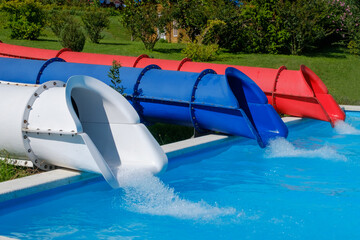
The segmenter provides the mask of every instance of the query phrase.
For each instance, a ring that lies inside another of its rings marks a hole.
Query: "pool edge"
[[[29,176],[0,183],[0,202],[11,200],[17,198],[26,196],[47,190],[90,179],[99,176],[95,174],[89,173],[66,169],[58,169],[51,171]],[[233,136],[211,134],[205,136],[189,139],[164,145],[161,146],[169,158],[170,157],[174,157],[186,153],[201,149],[210,145],[208,144],[218,144],[222,142],[235,139]],[[342,108],[347,111],[360,111],[360,106],[348,105],[341,105]],[[282,120],[286,123],[300,121],[303,118],[295,117],[283,117]]]

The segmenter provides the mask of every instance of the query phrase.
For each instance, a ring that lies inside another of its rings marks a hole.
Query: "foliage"
[[[176,1],[173,15],[179,26],[181,28],[185,30],[188,37],[189,37],[190,41],[195,42],[196,38],[203,30],[206,26],[211,10],[208,5],[208,1],[190,0],[184,0],[182,1]]]
[[[360,55],[360,41],[358,40],[359,41],[353,40],[351,40],[348,45],[347,47],[348,47],[350,53],[356,55]]]
[[[217,44],[219,40],[218,30],[227,25],[223,21],[217,20],[209,20],[207,26],[200,35],[197,36],[195,41],[191,42],[187,44],[185,49],[181,50],[183,54],[194,61],[208,61],[215,60],[217,55],[219,54],[219,45]],[[204,45],[203,42],[206,36],[209,37],[205,40],[210,44]]]
[[[46,17],[42,5],[38,2],[34,0],[23,0],[25,1],[17,0],[4,2],[1,6],[1,9],[9,14],[7,26],[11,29],[11,38],[16,39],[28,39],[33,40],[38,39],[46,23]]]
[[[210,43],[214,44],[218,44],[220,41],[223,35],[226,28],[226,24],[224,21],[216,19],[217,20],[209,20],[207,26],[204,30],[203,35],[203,42],[207,44],[211,44]]]
[[[115,60],[113,60],[112,65],[108,73],[108,76],[111,80],[111,84],[110,86],[115,90],[121,94],[124,95],[124,92],[125,88],[121,84],[122,81],[120,79],[120,70],[121,66],[120,63]]]
[[[298,0],[250,0],[238,5],[223,5],[226,7],[217,7],[222,11],[228,13],[216,16],[227,24],[219,33],[219,45],[228,49],[234,52],[241,51],[249,53],[286,53],[297,54],[318,48],[326,43],[330,44],[338,40],[335,34],[339,22],[332,18],[329,13],[335,11],[331,3],[327,0],[308,0],[304,1]],[[348,11],[348,9],[343,9],[343,11]]]
[[[50,11],[48,15],[49,15],[48,19],[49,23],[49,26],[53,33],[59,38],[62,30],[67,23],[73,22],[75,21],[74,17],[67,12],[65,11],[54,10]]]
[[[51,4],[61,6],[72,6],[81,7],[88,6],[90,2],[91,1],[85,0],[38,0],[43,4]]]
[[[269,53],[302,54],[342,40],[347,45],[351,40],[356,43],[355,36],[359,30],[359,2],[351,0],[338,0],[264,0],[232,1],[220,0],[216,1],[204,0],[200,1],[190,0],[175,1],[176,9],[173,14],[179,24],[186,32],[192,42],[208,28],[209,21],[223,23],[214,25],[203,38],[203,44],[216,43],[232,52],[261,53]]]
[[[149,130],[154,137],[160,145],[162,145],[170,143],[187,139],[191,138],[194,134],[194,129],[190,127],[181,126],[177,125],[169,124],[158,123],[153,125],[147,126]]]
[[[360,49],[360,1],[336,1],[334,0],[330,2],[331,12],[328,16],[332,21],[332,22],[336,24],[336,32],[341,39],[341,41],[345,43],[349,49],[350,53],[357,55],[359,55]]]
[[[333,22],[336,29],[336,33],[340,35],[343,39],[350,40],[354,38],[360,31],[360,3],[347,4],[345,1],[338,1],[332,0],[329,4],[329,13],[327,17]],[[351,0],[347,2],[352,2]]]
[[[217,55],[219,54],[219,45],[215,44],[204,45],[197,42],[193,42],[187,44],[185,49],[182,50],[182,53],[187,57],[193,60],[194,61],[208,61],[215,60]]]
[[[296,1],[285,1],[278,4],[277,12],[279,17],[277,21],[279,23],[279,28],[283,35],[278,38],[280,44],[285,47],[284,52],[287,50],[292,54],[296,55],[301,53],[305,50],[310,50],[320,45],[327,37],[331,35],[334,31],[328,18],[327,15],[329,9],[323,0],[308,0],[304,1],[298,0]]]
[[[104,38],[105,37],[101,35],[101,33],[104,29],[109,27],[109,14],[105,11],[101,10],[98,8],[92,7],[94,8],[91,8],[87,11],[81,16],[82,21],[85,27],[85,29],[90,39],[93,43],[99,43],[100,40]]]
[[[122,13],[121,20],[123,24],[129,31],[133,36],[138,38],[144,43],[145,49],[149,50],[153,50],[156,43],[159,39],[160,34],[164,32],[167,24],[171,21],[171,14],[169,10],[170,5],[165,1],[160,0],[148,1],[141,1],[125,0],[124,3],[127,6],[123,8]],[[158,4],[163,4],[160,9]]]
[[[81,28],[81,26],[77,21],[73,21],[66,24],[65,25],[60,34],[60,41],[61,45],[65,48],[70,48],[71,50],[80,52],[83,50],[85,43],[85,36]]]
[[[324,7],[323,0],[308,0],[304,1],[296,0],[292,1],[288,0],[253,0],[244,6],[241,16],[243,24],[241,29],[245,34],[241,36],[243,44],[243,51],[253,53],[286,53],[297,54],[301,53],[304,49],[313,47],[313,45],[327,36],[327,29],[323,28],[323,21],[325,17],[326,8]]]
[[[10,160],[11,156],[8,152],[4,150],[0,150],[0,182],[1,182],[18,178],[26,176],[40,172],[38,171],[40,170],[34,168],[22,167],[14,165],[15,162],[16,164],[16,160]]]

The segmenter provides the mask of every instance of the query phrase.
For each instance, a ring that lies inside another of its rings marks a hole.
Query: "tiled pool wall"
[[[8,181],[0,183],[0,202],[2,202],[26,196],[48,190],[78,182],[98,177],[100,175],[89,173],[66,169],[62,168],[42,173]],[[169,158],[173,158],[180,155],[194,151],[206,148],[210,146],[221,144],[221,143],[235,140],[236,138],[229,136],[213,134],[185,140],[161,146]],[[342,105],[342,108],[347,111],[360,111],[360,106]],[[300,121],[302,118],[292,117],[283,117],[283,121],[287,123]],[[2,240],[1,235],[0,240]]]

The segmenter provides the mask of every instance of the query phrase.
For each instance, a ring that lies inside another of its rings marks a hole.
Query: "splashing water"
[[[184,219],[212,219],[216,217],[230,215],[234,215],[237,211],[233,208],[220,208],[216,206],[212,206],[202,201],[196,203],[180,198],[174,191],[174,189],[167,186],[158,178],[154,176],[149,172],[139,170],[119,169],[117,177],[121,187],[124,191],[123,199],[124,203],[123,205],[127,210],[144,214],[167,216],[171,216]]]
[[[291,143],[287,140],[283,138],[276,138],[278,139],[271,140],[269,145],[266,149],[266,156],[264,156],[268,158],[289,157],[297,157],[316,158],[331,159],[341,161],[347,161],[347,158],[345,156],[338,153],[332,147],[326,146],[316,149],[311,150],[307,149],[297,148]]]
[[[343,121],[337,121],[335,125],[335,130],[338,134],[349,135],[360,135],[360,130],[359,130],[347,123]]]

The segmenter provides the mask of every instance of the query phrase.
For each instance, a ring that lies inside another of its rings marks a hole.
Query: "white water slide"
[[[52,169],[57,166],[102,174],[108,183],[114,188],[118,188],[117,173],[119,168],[134,168],[147,170],[155,174],[164,171],[167,165],[167,157],[159,145],[144,125],[140,123],[139,116],[127,100],[114,90],[105,84],[93,78],[85,76],[72,76],[66,84],[60,81],[50,81],[40,85],[28,85],[4,82],[0,82],[0,110],[1,114],[0,121],[0,150],[4,149],[13,156],[20,159],[29,159],[36,167],[46,170]]]

